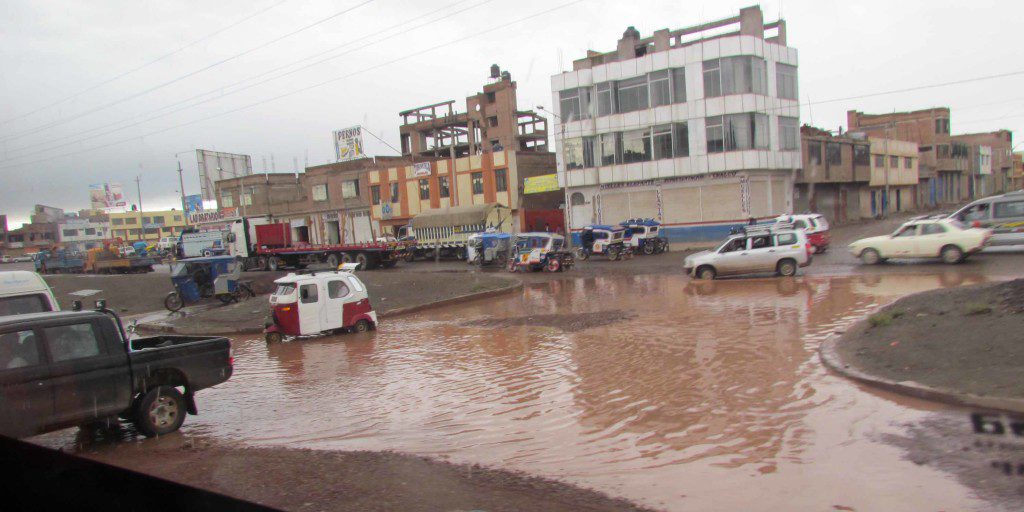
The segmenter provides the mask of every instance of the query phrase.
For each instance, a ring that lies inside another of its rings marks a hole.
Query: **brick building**
[[[1012,140],[1012,133],[1008,130],[997,130],[999,131],[953,135],[952,140],[968,145],[968,171],[967,198],[979,198],[995,194],[1000,194],[1011,190],[1012,168],[1011,154],[1013,145]]]
[[[809,211],[823,214],[833,223],[841,223],[862,218],[861,190],[867,187],[871,179],[870,156],[870,143],[864,137],[856,138],[849,134],[835,135],[827,131],[805,125],[801,127],[802,168],[796,172],[793,205],[794,212]]]

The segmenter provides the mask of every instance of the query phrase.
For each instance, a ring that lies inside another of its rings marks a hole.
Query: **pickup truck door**
[[[50,363],[50,375],[54,398],[54,418],[56,423],[81,423],[114,415],[129,407],[131,400],[131,380],[127,354],[112,322],[103,322],[91,320],[79,321],[62,325],[40,328]]]
[[[53,412],[53,395],[52,386],[49,380],[49,371],[38,335],[34,330],[11,331],[0,334],[0,412],[0,434],[15,436],[32,435],[49,422]]]

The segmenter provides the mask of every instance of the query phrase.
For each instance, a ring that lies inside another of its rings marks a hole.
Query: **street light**
[[[568,191],[568,187],[564,186],[563,189],[564,202],[563,213],[563,220],[566,237],[566,242],[568,247],[572,247],[571,224],[571,219],[569,210],[570,206]],[[536,110],[545,112],[553,116],[559,120],[559,139],[556,145],[556,167],[557,165],[557,152],[561,146],[564,151],[565,120],[559,115],[547,109],[541,105],[536,105]],[[565,165],[563,153],[563,168]],[[566,185],[567,185],[567,175],[566,177]]]

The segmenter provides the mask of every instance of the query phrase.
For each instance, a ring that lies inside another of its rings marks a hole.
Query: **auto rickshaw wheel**
[[[560,260],[556,257],[554,257],[549,259],[546,266],[546,270],[550,272],[556,272],[560,271],[562,266]]]
[[[620,248],[613,246],[608,249],[608,255],[610,260],[615,261],[619,260],[620,256]]]
[[[652,255],[656,252],[656,248],[654,243],[645,243],[643,244],[643,248],[642,250],[644,255]]]
[[[234,293],[234,300],[239,301],[246,300],[250,298],[255,297],[255,293],[249,285],[244,283],[239,283],[236,288],[236,290]]]
[[[513,259],[509,259],[506,268],[508,272],[513,273],[517,272],[518,268],[517,264],[516,259],[512,258]]]
[[[283,339],[282,333],[277,332],[269,332],[265,334],[265,339],[267,344],[274,344],[281,343]]]
[[[414,262],[415,258],[415,254],[414,250],[410,249],[407,249],[404,254],[403,258],[405,262],[410,263]]]
[[[589,257],[589,253],[585,248],[581,247],[576,249],[576,258],[582,261],[586,261]]]
[[[176,291],[170,293],[165,297],[164,304],[165,308],[172,312],[180,310],[183,306],[183,301],[180,294]]]
[[[353,328],[353,332],[366,332],[370,330],[370,323],[366,320],[363,319],[356,322]]]
[[[233,294],[219,294],[215,296],[218,300],[225,304],[229,304],[237,299]]]

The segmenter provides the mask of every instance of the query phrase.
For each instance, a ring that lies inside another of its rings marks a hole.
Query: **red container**
[[[274,248],[291,247],[291,230],[290,223],[278,223],[276,224],[267,224],[255,226],[256,230],[256,239],[258,247]]]

